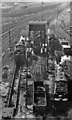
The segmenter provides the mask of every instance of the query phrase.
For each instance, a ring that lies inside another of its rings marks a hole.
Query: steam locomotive
[[[27,40],[22,37],[21,36],[20,40],[16,45],[14,51],[14,59],[17,66],[18,67],[25,65],[27,65],[27,62],[30,66],[32,62],[32,60],[37,60],[37,57],[34,53],[33,49],[31,47],[31,43]]]
[[[25,50],[25,45],[23,40],[21,40],[16,44],[14,52],[14,59],[17,66],[23,66],[21,65],[25,64],[26,60],[26,57],[25,53],[26,55]]]

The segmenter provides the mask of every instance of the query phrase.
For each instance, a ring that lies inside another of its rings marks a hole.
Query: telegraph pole
[[[26,105],[25,103],[27,109],[27,68],[26,70]],[[28,65],[28,60],[27,63]]]
[[[48,28],[47,35],[48,35],[47,40],[47,74],[48,72],[48,64],[49,52],[49,27],[50,21],[48,21],[47,26],[48,24]]]
[[[47,47],[47,74],[48,72],[48,64],[49,52],[49,37],[48,35]]]
[[[26,66],[26,97],[25,106],[27,109],[27,71],[28,65],[28,61],[27,50],[26,53],[26,57],[27,61]]]
[[[70,41],[71,51],[72,49],[72,0],[70,3]]]
[[[42,1],[42,22],[43,20],[43,3],[44,5],[43,0]]]
[[[57,20],[59,16],[59,12],[60,14],[58,7],[57,10]]]
[[[9,32],[9,42],[10,52],[11,54],[11,42],[10,33],[10,29]]]

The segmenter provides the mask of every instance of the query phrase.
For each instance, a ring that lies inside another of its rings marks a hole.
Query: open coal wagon
[[[33,111],[35,114],[42,115],[43,116],[46,112],[47,103],[46,96],[46,92],[45,88],[43,84],[43,81],[35,81],[33,87],[34,90],[33,95]]]

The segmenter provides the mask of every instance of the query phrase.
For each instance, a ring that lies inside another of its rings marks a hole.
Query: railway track
[[[55,28],[54,26],[51,26],[52,31],[53,29],[54,34],[56,34],[58,38],[64,38],[66,37],[62,34],[56,29]]]
[[[12,85],[9,99],[8,106],[8,107],[12,107],[11,104],[13,99],[14,103],[13,104],[15,109],[14,110],[14,116],[12,117],[16,118],[20,117],[18,118],[28,118],[29,119],[30,114],[32,118],[36,120],[42,119],[43,120],[48,120],[49,118],[49,120],[56,117],[51,116],[50,118],[50,114],[48,114],[45,116],[40,116],[42,117],[34,115],[32,111],[26,109],[25,106],[25,100],[26,100],[24,96],[24,94],[25,90],[21,90],[20,85],[20,81],[22,80],[21,77],[21,73],[23,72],[23,68],[18,69],[16,68],[15,67],[14,73]],[[23,80],[24,82],[24,79]]]
[[[10,92],[8,100],[8,107],[11,107],[12,103],[11,105],[12,101],[14,101],[13,106],[14,104],[15,110],[14,116],[18,111],[19,105],[19,100],[21,105],[21,100],[20,102],[21,96],[22,98],[24,94],[20,92],[20,88],[21,74],[21,69],[23,68],[17,69],[15,66],[14,73],[14,74],[11,89],[10,87]],[[20,35],[18,34],[21,30],[23,28],[27,29],[26,28],[27,24],[28,26],[28,21],[31,20],[41,20],[41,12],[39,15],[30,17],[27,19],[27,17],[25,21],[20,21],[24,23],[20,23],[16,24],[19,25],[13,29],[11,29],[11,38],[12,42],[16,41],[16,39],[20,37],[17,37]],[[56,14],[57,13],[53,14],[52,12],[52,15],[49,17],[50,12],[49,14],[45,14],[44,18],[42,19],[46,20],[50,19],[51,21],[55,18]],[[8,34],[7,31],[4,35],[3,33],[3,37],[6,41],[6,43],[4,40],[3,43],[4,45],[4,41],[5,43],[4,47],[5,46],[8,44],[9,37],[8,39]],[[55,28],[54,27],[55,32],[56,32],[56,35],[57,33],[60,38],[61,34],[61,33],[58,32],[56,28],[56,31]],[[7,51],[8,46],[5,48]],[[45,118],[43,118],[43,120],[47,119]]]
[[[14,114],[17,112],[18,105],[20,92],[19,93],[20,89],[20,80],[21,72],[21,68],[19,69],[16,68],[18,67],[15,67],[13,77],[12,83],[10,89],[8,99],[8,104],[7,102],[8,106],[8,107],[12,107],[12,105],[13,105],[15,109],[15,113]]]
[[[20,80],[21,72],[21,68],[18,69],[15,65],[14,71],[13,78],[13,80],[11,82],[8,94],[7,98],[7,102],[3,108],[3,115],[2,116],[3,118],[8,117],[12,118],[16,113],[18,109],[19,98],[20,94]],[[7,107],[8,110],[6,110]],[[11,113],[10,111],[11,108]]]
[[[56,25],[58,26],[54,26],[55,31],[58,31],[61,35],[61,36],[69,41],[70,40],[70,36],[67,32],[61,25]]]
[[[30,115],[35,118],[36,118],[34,114],[29,112],[31,112],[31,111],[26,109],[26,105],[25,107],[26,103],[26,97],[24,95],[26,94],[24,94],[26,91],[26,83],[24,83],[24,88],[21,89],[21,85],[20,87],[22,79],[24,81],[22,82],[27,81],[22,76],[21,78],[21,74],[23,71],[23,67],[20,67],[18,70],[17,67],[15,67],[13,77],[12,83],[9,90],[7,101],[6,107],[4,107],[2,114],[3,114],[3,119],[7,116],[8,117],[9,115],[9,117],[14,118],[22,118],[26,117],[27,119],[28,115]],[[11,109],[13,112],[12,111],[13,115],[11,117],[10,114],[11,116],[10,110],[9,112],[10,109],[11,107]],[[8,111],[5,110],[5,112],[4,109],[6,109],[7,108]]]
[[[11,31],[11,34],[10,37],[11,37],[11,40],[12,42],[16,41],[16,38],[18,40],[18,38],[20,34],[17,34],[20,33],[22,29],[26,29],[27,25],[28,25],[28,21],[31,21],[31,20],[40,20],[43,19],[41,18],[42,17],[42,13],[39,13],[36,15],[36,14],[32,14],[33,15],[27,16],[27,18],[22,18],[19,22],[16,22],[14,25],[16,27],[12,28],[10,30]],[[1,36],[2,36],[2,46],[3,46],[3,50],[2,51],[6,51],[9,45],[8,45],[8,42],[9,42],[9,31],[8,31],[2,34]],[[50,19],[53,20],[55,17],[56,16],[56,10],[57,8],[54,8],[54,11],[52,12],[51,11],[48,12],[48,11],[46,11],[44,12],[44,16],[43,17],[44,20],[47,20]],[[51,16],[50,15],[51,14]],[[54,14],[52,15],[52,14]],[[62,11],[61,11],[62,12]],[[51,17],[52,16],[52,17]]]
[[[32,16],[35,16],[36,14],[42,13],[42,9],[41,6],[38,9],[36,8],[34,9],[34,13],[33,10],[31,11],[26,12],[26,10],[25,11],[26,13],[23,14],[23,16],[20,17],[15,17],[15,19],[13,18],[12,23],[11,23],[8,25],[7,23],[6,25],[3,25],[3,29],[2,30],[3,32],[2,32],[4,34],[4,32],[8,31],[9,29],[14,28],[15,26],[18,26],[19,23],[21,22],[22,23],[22,21],[23,21],[28,18]],[[58,6],[62,5],[58,3],[52,6],[52,5],[51,6],[44,6],[43,11],[51,11],[52,9],[55,9]],[[35,11],[37,9],[37,12]],[[26,14],[24,15],[24,14]],[[9,27],[9,26],[11,26]],[[33,9],[33,8],[32,8]],[[10,19],[11,19],[11,18]]]

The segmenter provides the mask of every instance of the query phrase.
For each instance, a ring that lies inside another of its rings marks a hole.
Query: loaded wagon
[[[35,81],[33,85],[33,90],[34,88],[33,95],[33,110],[34,114],[43,115],[41,116],[45,115],[46,111],[47,102],[46,99],[46,91],[44,86],[43,81]]]

